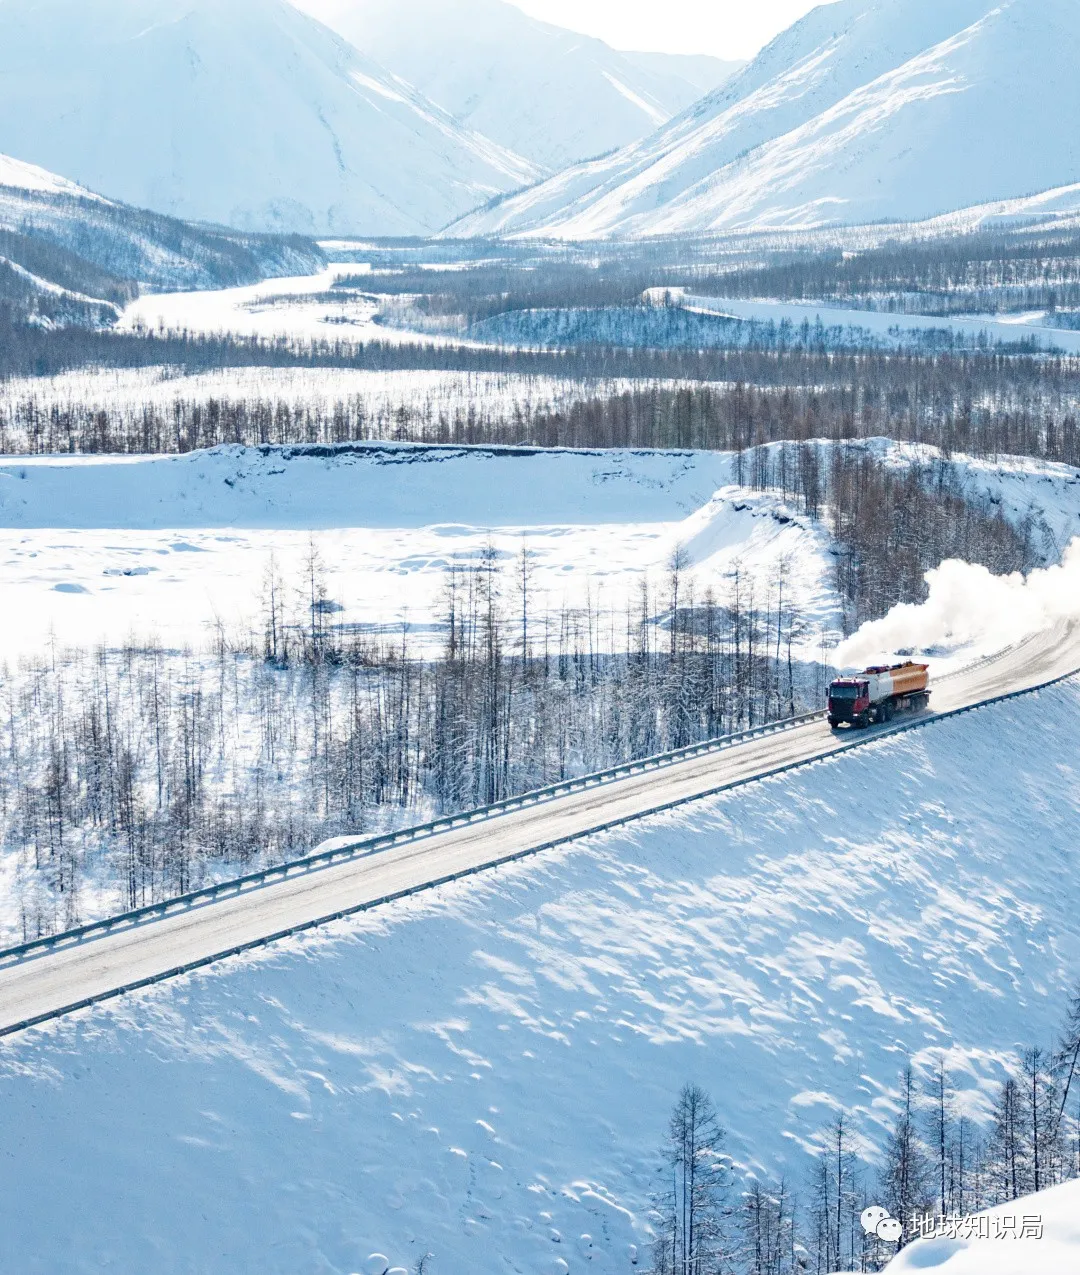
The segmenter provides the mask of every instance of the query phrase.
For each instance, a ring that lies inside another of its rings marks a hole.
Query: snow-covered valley
[[[428,1251],[431,1271],[625,1272],[648,1264],[649,1204],[667,1112],[681,1084],[694,1079],[714,1094],[738,1172],[803,1184],[825,1128],[839,1109],[851,1113],[863,1157],[875,1159],[897,1107],[899,1074],[908,1056],[925,1075],[944,1049],[962,1112],[981,1125],[1014,1046],[1053,1033],[1080,954],[1071,864],[1080,813],[1071,752],[1057,754],[1053,802],[1045,794],[1045,740],[1074,740],[1080,730],[1080,692],[1073,683],[730,794],[320,932],[30,1033],[5,1046],[2,1083],[8,1155],[1,1159],[8,1261],[22,1272],[158,1269],[358,1272],[373,1251],[406,1269]],[[1041,1250],[1005,1247],[999,1271],[1031,1272]],[[59,1189],[67,1203],[43,1225],[42,1210]],[[916,1249],[902,1269],[921,1267]]]
[[[0,1275],[494,1275],[1070,1274],[1080,1266],[1080,173],[1077,0],[789,0],[805,14],[738,71],[704,49],[639,53],[553,25],[537,0],[228,0],[0,0]],[[652,15],[674,41],[678,13],[610,7],[612,27]]]

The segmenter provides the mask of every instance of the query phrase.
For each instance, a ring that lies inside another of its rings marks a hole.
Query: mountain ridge
[[[578,165],[524,192],[512,193],[453,224],[452,234],[499,234],[584,239],[928,219],[964,207],[1066,185],[1080,177],[1080,144],[1047,135],[1045,107],[1054,101],[1061,119],[1080,114],[1080,92],[1073,69],[1080,56],[1080,8],[1060,0],[842,0],[817,9],[776,38],[745,70],[642,142],[591,163]]]
[[[601,41],[531,17],[504,0],[292,0],[302,11],[310,13],[443,107],[461,124],[530,159],[549,173],[585,158],[606,153],[651,132],[719,83],[739,64],[706,57],[620,52]]]
[[[320,233],[424,234],[502,190],[533,180],[540,171],[527,161],[456,123],[443,109],[284,0],[78,0],[0,0],[0,151],[78,181],[115,200],[189,220],[234,226],[242,230]]]
[[[314,243],[297,236],[258,235],[192,224],[109,200],[58,175],[0,154],[0,302],[8,318],[48,326],[109,327],[118,320],[122,307],[139,295],[140,289],[204,289],[238,285],[282,275],[310,273],[325,266],[325,256]]]

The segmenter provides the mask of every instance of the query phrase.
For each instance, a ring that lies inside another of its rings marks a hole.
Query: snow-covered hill
[[[982,1124],[1015,1045],[1052,1038],[1080,958],[1079,687],[1074,683],[897,738],[335,925],[9,1040],[0,1057],[5,1149],[0,1161],[0,1205],[7,1269],[23,1272],[129,1271],[338,1275],[414,1265],[428,1251],[431,1275],[492,1271],[616,1275],[648,1268],[648,1206],[668,1114],[681,1085],[694,1080],[714,1095],[736,1164],[786,1181],[807,1202],[812,1145],[839,1110],[846,1110],[867,1154],[880,1147],[897,1108],[899,1074],[908,1055],[925,1075],[947,1047],[960,1111]],[[897,1269],[1056,1275],[1077,1269],[1072,1185],[1014,1210],[1047,1215],[1046,1247],[1000,1239],[984,1264],[952,1242],[910,1251]],[[1053,799],[1048,799],[1047,748],[1053,748]],[[390,1260],[365,1266],[373,1250]]]
[[[32,193],[43,195],[66,196],[81,199],[107,202],[78,184],[35,165],[17,160],[0,153],[0,188],[6,188],[12,192]]]
[[[1080,221],[1080,181],[1067,185],[1016,198],[998,200],[961,209],[913,226],[912,231],[925,236],[947,236],[1008,227],[1023,227],[1032,232],[1075,227]]]
[[[926,219],[949,211],[1067,185],[1080,179],[1080,136],[1060,123],[1080,117],[1080,7],[1072,0],[842,0],[816,9],[770,44],[747,69],[649,138],[608,158],[576,167],[456,223],[453,233],[535,234],[571,238],[719,231],[727,229]]]
[[[602,42],[531,18],[506,0],[293,0],[446,109],[459,121],[551,171],[640,139],[729,77],[740,65],[713,58],[620,53]]]
[[[0,155],[0,294],[21,318],[53,324],[109,325],[143,285],[160,289],[178,288],[201,289],[253,283],[267,277],[315,270],[325,265],[325,257],[313,242],[299,237],[247,234],[193,225],[114,202],[45,169]]]
[[[181,217],[258,230],[408,234],[432,230],[473,205],[534,178],[536,168],[487,139],[464,129],[443,110],[283,0],[0,0],[0,151],[79,181],[111,198]]]

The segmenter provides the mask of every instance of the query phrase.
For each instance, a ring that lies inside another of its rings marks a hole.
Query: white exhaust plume
[[[833,661],[838,667],[866,666],[901,655],[920,655],[946,660],[961,654],[968,657],[992,654],[1050,626],[1055,620],[1080,615],[1080,537],[1068,544],[1060,564],[1029,573],[995,577],[987,568],[952,559],[926,574],[930,597],[922,604],[898,604],[884,618],[867,623],[837,647]]]

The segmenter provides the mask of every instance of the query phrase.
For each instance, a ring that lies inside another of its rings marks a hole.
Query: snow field
[[[11,1268],[35,1272],[119,1270],[355,1273],[373,1251],[406,1268],[430,1250],[432,1271],[623,1272],[647,1260],[648,1203],[667,1114],[680,1085],[694,1079],[715,1096],[738,1170],[803,1183],[819,1133],[837,1110],[849,1111],[871,1160],[895,1109],[899,1073],[908,1057],[921,1069],[946,1049],[962,1112],[981,1121],[1016,1044],[1051,1036],[1080,958],[1080,897],[1074,861],[1080,815],[1080,777],[1071,743],[1080,733],[1080,686],[1076,682],[890,740],[319,931],[12,1039],[0,1054],[8,1156],[0,1159],[0,1211]],[[1047,787],[1047,739],[1055,741],[1052,800]],[[925,1269],[913,1248],[899,1269]]]
[[[557,611],[564,605],[617,613],[634,601],[643,579],[661,588],[674,546],[686,549],[699,591],[711,585],[722,599],[736,565],[765,582],[785,560],[790,571],[788,595],[807,621],[805,658],[818,659],[821,630],[834,631],[838,623],[827,532],[787,510],[777,496],[736,487],[730,456],[710,453],[523,451],[374,444],[336,450],[230,447],[171,457],[61,457],[0,460],[0,569],[14,622],[0,629],[0,658],[15,658],[49,643],[119,642],[152,634],[168,645],[201,647],[218,627],[248,632],[259,614],[263,580],[272,556],[285,579],[298,580],[313,542],[326,566],[330,598],[343,608],[334,621],[390,633],[406,622],[420,639],[436,641],[447,572],[472,566],[490,544],[506,574],[504,597],[513,609],[513,567],[524,546],[532,557],[534,606]],[[1010,520],[1034,522],[1048,561],[1057,562],[1080,529],[1080,474],[1064,465],[1021,459],[984,460],[951,458],[971,496],[991,498]],[[986,592],[978,623],[946,624],[940,611],[895,615],[846,656],[882,658],[876,642],[932,652],[940,670],[1005,646],[1043,614],[1015,611],[1015,584]],[[398,393],[396,374],[357,374],[325,387],[328,394],[355,384],[371,396],[372,410]],[[92,382],[101,395],[169,394],[175,382],[102,377]],[[871,439],[866,445],[895,465],[936,459],[933,449]],[[983,589],[980,569],[953,565],[942,579]],[[457,379],[459,391],[518,392],[479,377]],[[281,378],[281,392],[305,393],[306,379],[289,372]],[[442,374],[433,374],[412,392],[442,393]],[[529,385],[529,393],[564,393],[558,382]],[[60,377],[52,393],[76,393],[79,382]]]
[[[371,445],[326,455],[295,449],[227,447],[175,458],[47,458],[0,462],[0,571],[16,624],[3,627],[0,655],[12,659],[48,644],[116,643],[151,632],[169,646],[203,646],[219,622],[230,632],[257,627],[263,581],[272,556],[286,582],[299,582],[313,542],[327,568],[329,597],[342,608],[334,621],[391,633],[407,622],[418,635],[437,635],[448,571],[473,567],[490,544],[505,572],[504,600],[514,610],[513,566],[524,546],[532,557],[534,614],[574,607],[612,614],[598,636],[622,649],[625,611],[645,579],[660,589],[675,545],[683,545],[701,591],[710,584],[722,596],[735,563],[764,584],[783,558],[789,566],[788,599],[807,616],[814,659],[821,629],[837,626],[824,531],[787,511],[777,496],[749,493],[733,484],[730,456],[704,453],[537,452]]]
[[[118,329],[234,335],[272,340],[282,337],[300,340],[322,340],[360,343],[376,340],[388,343],[440,343],[439,336],[421,336],[375,323],[379,305],[374,299],[346,289],[332,300],[319,299],[341,276],[358,273],[355,265],[333,264],[319,274],[267,280],[257,284],[210,291],[146,293],[124,309]]]

